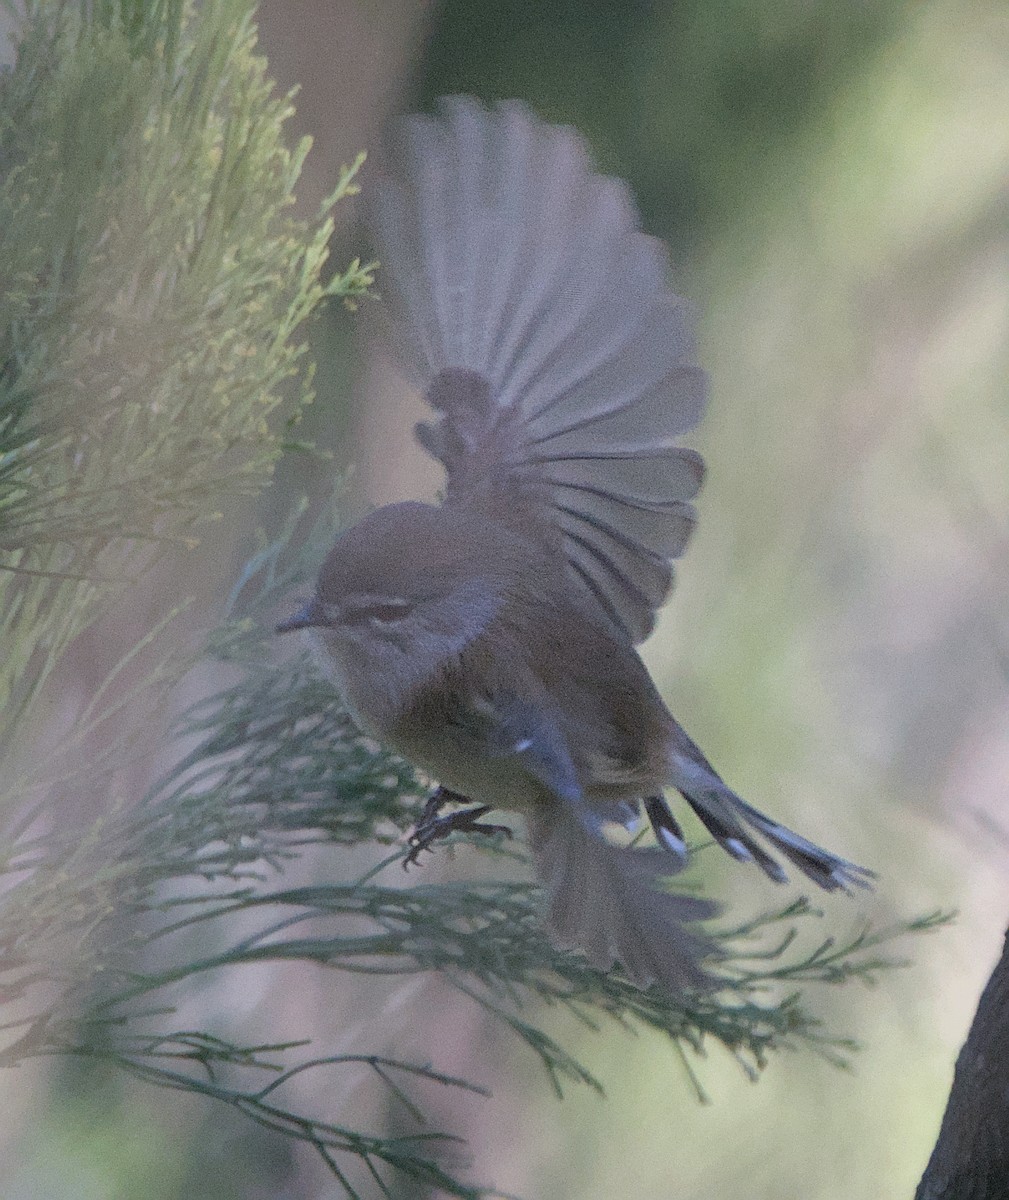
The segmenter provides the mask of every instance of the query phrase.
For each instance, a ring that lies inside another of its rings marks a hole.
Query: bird
[[[581,952],[601,971],[618,967],[636,988],[657,987],[674,996],[718,986],[719,943],[700,926],[720,911],[712,900],[669,890],[668,879],[688,861],[688,842],[665,794],[679,792],[723,851],[785,883],[784,860],[827,892],[869,886],[874,872],[826,851],[748,804],[730,789],[667,708],[638,652],[673,585],[673,568],[692,532],[705,463],[682,439],[699,424],[707,394],[687,304],[671,290],[664,243],[644,233],[628,185],[596,170],[583,138],[570,126],[547,123],[519,100],[489,106],[469,96],[438,101],[437,112],[399,118],[365,206],[377,253],[385,335],[408,380],[421,391],[434,417],[416,426],[418,441],[445,469],[441,502],[408,501],[381,506],[338,535],[319,572],[313,596],[277,630],[302,630],[359,728],[422,770],[438,785],[413,833],[411,856],[454,829],[496,830],[481,819],[493,809],[517,812],[525,821],[533,865],[545,893],[545,927],[555,946]],[[657,844],[644,848],[618,836],[647,818]],[[439,816],[448,801],[473,806]]]

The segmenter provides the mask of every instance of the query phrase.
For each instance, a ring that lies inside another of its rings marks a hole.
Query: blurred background
[[[734,787],[755,804],[881,874],[876,896],[825,901],[824,932],[847,937],[868,916],[882,923],[947,905],[961,910],[956,926],[901,946],[912,962],[871,989],[824,990],[807,998],[830,1032],[854,1036],[863,1046],[847,1073],[806,1054],[773,1061],[755,1086],[723,1055],[698,1065],[711,1104],[699,1105],[676,1054],[662,1041],[609,1029],[599,1036],[550,1020],[608,1087],[606,1101],[583,1089],[558,1104],[532,1058],[432,981],[350,987],[320,974],[265,973],[237,994],[204,996],[200,1012],[271,1032],[281,1010],[297,1036],[313,1030],[349,1051],[395,1046],[493,1089],[493,1100],[431,1095],[433,1121],[470,1142],[472,1179],[533,1200],[911,1197],[935,1137],[958,1050],[1009,919],[1009,224],[1009,11],[1001,0],[861,3],[542,0],[265,0],[260,9],[261,45],[282,90],[298,85],[296,129],[315,139],[300,194],[311,213],[357,150],[374,146],[385,119],[448,92],[523,99],[545,117],[580,127],[604,169],[631,181],[647,229],[670,244],[676,288],[692,302],[713,397],[698,443],[709,464],[698,531],[646,656],[671,707]],[[126,1085],[122,1079],[65,1069],[1,1078],[0,1195],[21,1200],[336,1198],[341,1191],[308,1153],[263,1135],[229,1112]],[[321,493],[336,466],[355,465],[349,509],[436,490],[439,477],[410,439],[418,404],[372,350],[367,317],[334,307],[314,327],[318,397],[302,431],[335,454],[334,463],[288,462],[245,526],[235,519],[206,557],[205,591],[228,589],[255,523],[274,524],[302,492]],[[711,858],[711,891],[730,897],[742,915],[781,900],[770,883]],[[354,1090],[324,1097],[327,1110],[384,1113],[365,1076]],[[337,263],[368,248],[350,224],[338,232]],[[463,855],[424,870],[460,872]]]

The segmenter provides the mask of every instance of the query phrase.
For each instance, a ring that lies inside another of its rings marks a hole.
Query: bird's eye
[[[410,612],[412,605],[407,601],[398,599],[371,604],[366,610],[366,614],[369,619],[382,624],[388,624],[400,620]]]
[[[351,626],[361,626],[367,624],[382,626],[393,624],[410,613],[413,606],[410,601],[398,597],[380,598],[360,597],[344,602],[342,609],[342,623]]]

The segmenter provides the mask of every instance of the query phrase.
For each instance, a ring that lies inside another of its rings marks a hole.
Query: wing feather
[[[434,410],[435,420],[417,428],[423,445],[444,464],[448,476],[447,503],[492,504],[497,517],[529,529],[529,520],[560,548],[585,599],[634,642],[646,636],[673,582],[670,560],[683,553],[696,517],[691,503],[704,477],[700,455],[677,443],[701,419],[706,380],[695,362],[693,337],[685,304],[668,288],[668,261],[664,245],[641,232],[636,208],[626,184],[594,172],[583,140],[569,127],[544,124],[518,101],[488,109],[470,97],[443,99],[438,116],[412,116],[398,123],[387,170],[371,190],[369,213],[377,244],[394,345]]]

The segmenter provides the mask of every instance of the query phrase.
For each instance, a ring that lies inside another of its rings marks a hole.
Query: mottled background
[[[872,3],[477,0],[266,0],[260,11],[261,42],[281,87],[299,86],[297,128],[316,140],[301,192],[308,212],[333,185],[340,163],[372,144],[388,115],[451,91],[524,99],[545,116],[581,127],[603,167],[632,181],[647,229],[670,243],[677,288],[693,302],[713,399],[699,441],[709,465],[697,534],[647,656],[672,707],[734,786],[755,803],[881,873],[876,897],[827,901],[825,928],[845,937],[868,915],[883,923],[946,905],[961,909],[957,925],[904,946],[913,963],[875,987],[810,995],[829,1031],[854,1035],[864,1045],[847,1074],[805,1054],[774,1061],[756,1086],[721,1054],[698,1066],[712,1105],[699,1106],[676,1054],[661,1040],[547,1024],[571,1040],[609,1089],[605,1102],[584,1090],[557,1104],[531,1056],[433,982],[347,986],[320,973],[259,973],[191,1000],[199,1019],[274,1036],[279,1025],[367,1052],[391,1045],[493,1088],[493,1100],[431,1095],[437,1121],[469,1138],[473,1178],[534,1200],[864,1198],[911,1196],[938,1127],[953,1062],[1006,924],[1009,833],[1009,404],[1009,12],[1000,0]],[[309,1153],[264,1136],[229,1112],[66,1066],[0,1077],[0,1194],[13,1200],[323,1199],[340,1193]],[[319,396],[304,431],[355,468],[352,508],[435,489],[438,477],[409,439],[416,402],[368,351],[367,316],[333,308],[315,329]],[[291,463],[245,521],[236,513],[202,560],[200,587],[211,597],[228,589],[252,525],[275,520],[305,488],[321,493],[332,466]],[[711,858],[713,885],[751,912],[781,897],[754,872],[726,872]],[[364,1076],[351,1093],[306,1092],[306,1099],[355,1118],[382,1103]],[[367,248],[350,226],[338,231],[337,261]],[[425,869],[463,873],[465,852]]]

